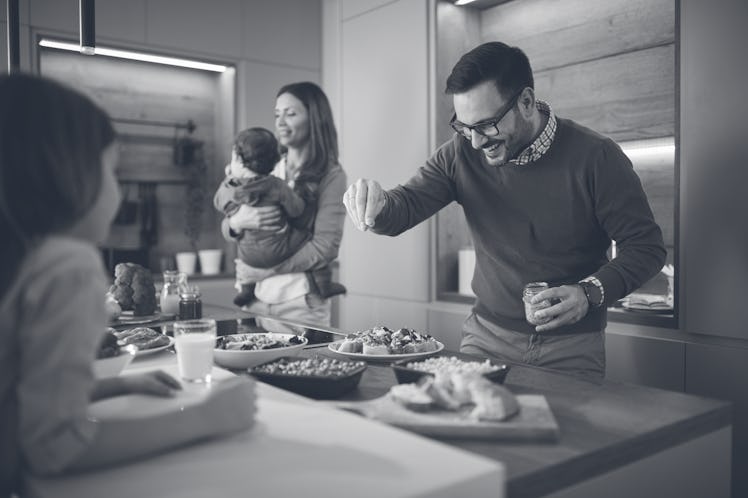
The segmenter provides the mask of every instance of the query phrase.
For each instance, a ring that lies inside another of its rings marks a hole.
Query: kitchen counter
[[[668,496],[691,497],[730,497],[731,406],[725,402],[674,392],[609,381],[592,382],[542,368],[513,365],[506,379],[506,386],[516,394],[541,394],[545,396],[560,428],[559,441],[551,443],[506,442],[459,439],[444,439],[440,441],[452,448],[501,464],[506,470],[506,496],[514,498],[549,496],[556,497],[655,497]],[[358,388],[341,399],[350,401],[367,400],[382,396],[396,381],[393,371],[387,363],[369,363]],[[250,315],[227,308],[208,307],[205,314],[220,318],[236,319]],[[337,356],[323,344],[304,351],[303,355]],[[427,457],[422,465],[429,465],[434,457]]]

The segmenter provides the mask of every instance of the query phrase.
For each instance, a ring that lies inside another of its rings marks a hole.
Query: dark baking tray
[[[367,365],[364,363],[347,375],[342,377],[318,376],[304,376],[268,373],[256,371],[261,367],[274,363],[284,361],[300,361],[306,359],[298,356],[283,356],[248,369],[248,373],[258,380],[292,392],[317,399],[331,399],[339,397],[355,388],[359,383]],[[357,363],[353,361],[335,359],[339,362]]]
[[[410,383],[415,383],[424,376],[433,376],[434,374],[425,371],[421,371],[406,367],[408,363],[421,361],[423,360],[414,360],[410,359],[397,362],[391,365],[399,384]],[[510,369],[509,365],[496,362],[489,360],[492,365],[498,367],[498,370],[483,374],[484,377],[498,384],[503,384]],[[474,361],[481,362],[485,359],[460,357],[460,355],[452,355],[463,361]]]

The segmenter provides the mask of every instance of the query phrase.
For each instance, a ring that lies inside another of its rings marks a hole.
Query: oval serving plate
[[[413,353],[393,354],[379,354],[381,355],[347,352],[341,352],[337,350],[342,341],[339,341],[328,345],[328,349],[336,353],[350,358],[363,360],[376,361],[396,361],[427,357],[438,353],[444,349],[444,344],[439,341],[435,341],[437,344],[437,348],[433,351]]]

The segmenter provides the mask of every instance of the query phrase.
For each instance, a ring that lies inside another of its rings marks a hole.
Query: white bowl
[[[124,369],[134,358],[137,351],[137,347],[130,345],[121,348],[118,356],[96,359],[93,366],[94,376],[98,378],[117,377]]]
[[[214,357],[217,364],[228,368],[237,369],[246,369],[275,359],[282,356],[297,356],[306,345],[308,341],[305,337],[298,336],[303,342],[300,344],[270,349],[256,350],[229,350],[214,348]],[[294,334],[272,333],[254,333],[250,334],[232,334],[232,336],[266,336],[271,339],[282,340],[286,341],[295,336]]]

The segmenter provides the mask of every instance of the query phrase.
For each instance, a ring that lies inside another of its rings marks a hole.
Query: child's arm
[[[195,441],[249,429],[253,424],[256,410],[254,381],[247,377],[235,377],[213,384],[205,399],[195,404],[186,403],[184,407],[175,406],[175,410],[166,410],[154,415],[146,416],[136,413],[119,413],[111,419],[100,419],[95,422],[96,433],[92,442],[66,470],[83,470],[126,461],[181,446]]]
[[[216,209],[224,214],[224,216],[230,216],[236,213],[241,205],[234,200],[235,188],[228,182],[232,179],[228,176],[220,184],[214,196],[213,204]]]
[[[277,187],[279,194],[279,201],[285,212],[288,218],[295,218],[299,216],[303,213],[306,204],[303,198],[299,195],[281,179],[273,176],[274,177],[270,177]]]

